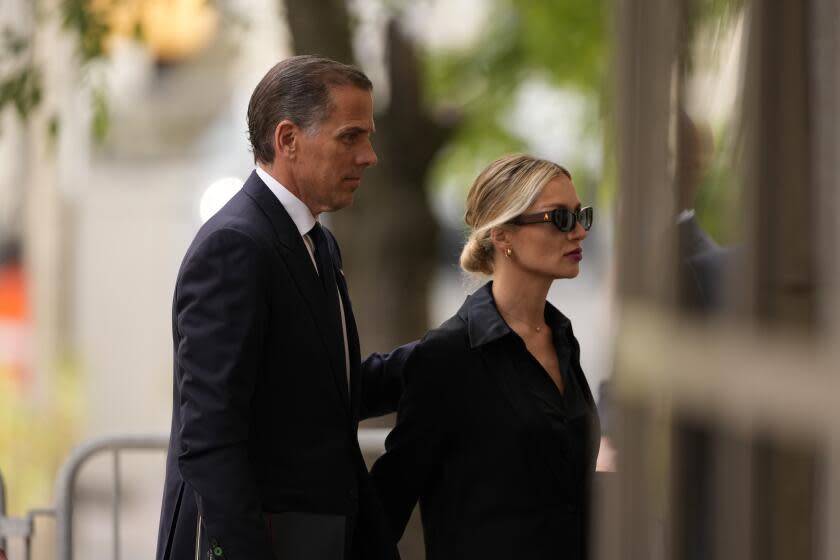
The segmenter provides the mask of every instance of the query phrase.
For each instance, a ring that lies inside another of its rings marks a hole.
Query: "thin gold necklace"
[[[502,316],[506,315],[511,318],[525,325],[539,334],[541,332],[543,327],[547,325],[546,324],[535,326],[517,317],[516,317],[509,313],[507,313]]]

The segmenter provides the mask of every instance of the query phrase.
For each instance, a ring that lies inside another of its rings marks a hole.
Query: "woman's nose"
[[[582,225],[578,220],[573,229],[570,233],[569,238],[577,240],[577,239],[581,240],[585,239],[588,233],[586,229]]]

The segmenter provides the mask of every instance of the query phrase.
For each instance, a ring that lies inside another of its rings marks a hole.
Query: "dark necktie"
[[[345,360],[344,330],[342,324],[338,290],[333,262],[325,234],[323,228],[316,222],[315,226],[308,233],[314,244],[314,256],[322,286],[324,290],[328,314],[327,321],[337,335],[335,351],[336,365],[340,364],[340,371],[344,372],[343,379],[347,374]]]
[[[316,222],[313,228],[309,231],[309,235],[314,244],[314,255],[321,283],[327,297],[328,301],[332,301],[332,295],[336,293],[337,287],[332,260],[327,241],[326,236],[320,224]],[[336,305],[338,304],[336,299]]]

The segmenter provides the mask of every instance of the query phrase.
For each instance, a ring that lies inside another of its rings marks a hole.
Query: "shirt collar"
[[[677,224],[682,224],[689,221],[695,217],[695,209],[684,209],[678,214],[677,219]]]
[[[298,198],[267,172],[259,166],[256,166],[256,173],[269,189],[274,194],[291,218],[298,230],[301,236],[307,234],[314,226],[317,221],[307,206]]]
[[[475,348],[501,338],[513,332],[498,312],[492,292],[492,281],[490,281],[468,297],[457,314],[466,322],[471,348]],[[570,321],[550,303],[546,301],[545,314],[545,319],[548,326],[556,333],[562,332],[570,326]]]

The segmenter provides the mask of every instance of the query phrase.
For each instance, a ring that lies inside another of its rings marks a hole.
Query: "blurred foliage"
[[[62,0],[60,6],[62,28],[78,37],[77,50],[83,72],[89,63],[104,58],[106,54],[106,41],[110,32],[108,8],[111,4],[95,0]],[[91,100],[92,117],[91,124],[91,131],[94,141],[100,144],[105,141],[110,121],[107,100],[102,86],[93,86]],[[51,131],[58,131],[60,123],[56,120],[50,121]],[[136,29],[136,35],[141,37],[141,29]]]
[[[0,37],[0,57],[4,62],[0,76],[0,114],[8,106],[13,106],[20,118],[25,120],[40,102],[42,97],[42,78],[39,69],[32,64],[30,42],[28,38],[17,33],[9,28],[4,28]]]
[[[81,393],[78,372],[72,361],[68,361],[58,367],[51,379],[48,399],[44,402],[36,402],[25,397],[26,387],[0,365],[0,471],[6,483],[7,499],[7,511],[9,515],[21,516],[34,507],[46,507],[52,503],[54,480],[61,465],[68,455],[73,441],[77,441],[82,416]]]
[[[733,114],[713,132],[714,153],[695,200],[695,208],[698,220],[706,231],[721,245],[731,245],[738,242],[741,187],[737,168],[739,128],[741,124],[738,120],[737,114]],[[683,37],[681,48],[683,79],[689,81],[692,74],[701,70],[700,65],[719,66],[728,55],[723,49],[733,47],[724,40],[744,11],[744,0],[688,0],[683,17]]]
[[[128,8],[130,13],[139,13],[149,6],[160,7],[160,0],[67,0],[58,0],[56,13],[43,13],[47,18],[57,16],[63,30],[76,37],[76,50],[80,74],[85,76],[92,63],[104,59],[108,54],[109,41],[118,30],[112,26],[113,16]],[[12,69],[0,65],[0,114],[7,105],[13,105],[22,119],[26,121],[33,110],[39,106],[42,100],[42,85],[41,70],[32,60],[29,44],[34,37],[23,37],[4,29],[0,60],[13,56],[26,57],[25,63],[14,65]],[[91,84],[92,136],[99,144],[105,140],[110,123],[107,99],[104,87],[100,84]],[[235,0],[204,0],[204,4],[219,12],[226,23],[225,30],[241,30],[245,24],[240,11],[234,8]],[[132,38],[141,42],[145,40],[143,26],[138,18],[131,29]],[[47,124],[51,138],[58,127],[54,117]]]
[[[107,135],[110,122],[108,108],[108,102],[106,93],[103,87],[98,87],[93,89],[92,96],[93,116],[91,125],[94,140],[99,144],[103,143]]]
[[[74,33],[78,38],[78,53],[83,64],[105,55],[105,41],[109,32],[107,8],[103,7],[103,3],[96,0],[62,0],[60,6],[62,27],[66,30]]]
[[[590,115],[589,131],[602,138],[604,109],[607,92],[607,54],[610,47],[607,30],[609,1],[603,0],[558,0],[551,2],[534,2],[527,0],[494,0],[486,26],[475,45],[467,49],[441,52],[429,51],[425,55],[426,76],[426,98],[435,106],[455,106],[462,114],[463,119],[451,142],[438,158],[432,174],[433,183],[456,182],[466,190],[479,170],[502,153],[526,150],[527,139],[513,133],[504,124],[513,108],[516,94],[520,86],[530,78],[540,78],[559,88],[573,89],[596,101],[597,111]],[[582,184],[602,181],[603,177],[582,178],[578,170],[572,169],[580,190]]]
[[[743,12],[744,0],[687,0],[683,3],[682,24],[682,38],[680,55],[683,61],[683,72],[689,72],[693,71],[694,61],[693,54],[697,46],[697,40],[699,32],[711,30],[713,35],[718,37],[732,26],[739,15]],[[712,50],[712,56],[721,54],[717,50],[721,43],[718,39],[704,43],[703,48]]]
[[[733,160],[733,154],[736,150],[731,132],[735,127],[731,125],[715,135],[715,154],[703,179],[695,201],[695,207],[697,218],[705,230],[721,245],[728,246],[738,242],[740,222],[738,218],[741,200],[741,190]]]
[[[453,138],[438,156],[431,176],[433,185],[439,187],[456,185],[466,191],[481,168],[503,153],[527,150],[528,139],[513,132],[505,125],[514,107],[518,89],[530,79],[541,79],[560,89],[572,90],[583,96],[591,109],[584,115],[583,138],[573,138],[585,150],[593,138],[601,147],[601,168],[594,171],[574,160],[561,162],[570,167],[581,197],[609,209],[615,198],[617,175],[612,114],[610,68],[614,36],[612,32],[613,3],[606,0],[553,0],[549,2],[535,2],[528,0],[492,0],[491,12],[477,41],[468,48],[456,50],[427,50],[425,54],[426,98],[431,105],[459,111],[463,119]],[[734,239],[734,214],[737,210],[738,190],[729,137],[737,122],[717,132],[715,156],[697,201],[698,216],[716,239],[725,243]],[[690,73],[694,65],[693,53],[701,33],[718,37],[729,30],[743,10],[744,0],[689,0],[684,3],[682,38],[683,70]],[[704,53],[704,60],[720,58],[720,40],[701,47],[711,51]]]
[[[0,57],[5,63],[0,69],[0,114],[9,106],[14,107],[19,117],[25,122],[40,105],[43,97],[43,84],[42,71],[33,60],[31,44],[34,37],[23,35],[9,28],[4,28],[0,40]],[[59,5],[59,15],[62,28],[78,37],[77,51],[82,69],[89,63],[105,55],[105,40],[109,31],[107,23],[107,13],[102,9],[97,9],[95,5],[103,3],[93,0],[62,0]],[[93,128],[94,138],[101,141],[104,137],[108,121],[107,106],[103,96],[93,95]],[[47,122],[49,137],[53,139],[59,128],[57,117],[53,116]]]
[[[601,145],[601,168],[594,170],[570,160],[562,162],[570,167],[582,198],[596,199],[604,208],[612,204],[616,187],[609,76],[613,34],[609,31],[614,4],[608,0],[554,0],[545,3],[528,0],[488,0],[490,13],[476,43],[465,49],[428,50],[424,53],[425,97],[432,107],[456,110],[462,116],[454,136],[438,156],[431,173],[432,186],[453,185],[465,191],[481,168],[503,153],[527,150],[528,138],[512,131],[508,123],[520,87],[531,79],[543,80],[555,87],[575,91],[587,100],[588,108],[581,134]],[[97,0],[60,0],[60,15],[63,28],[78,37],[78,54],[82,67],[106,55],[105,44],[109,30],[108,8],[114,4]],[[691,73],[694,63],[693,50],[698,32],[712,28],[723,33],[743,10],[744,0],[689,0],[684,3],[682,40],[683,71]],[[702,217],[708,207],[710,229],[720,240],[731,237],[723,222],[711,217],[722,215],[716,211],[734,201],[726,189],[734,184],[731,167],[726,164],[726,153],[716,151],[724,160],[716,158],[697,208]],[[38,69],[29,65],[0,80],[0,110],[10,103],[24,119],[41,101],[41,78]],[[102,142],[107,134],[109,119],[106,93],[100,86],[92,91],[92,131],[95,141]],[[8,36],[4,47],[7,52],[26,52],[26,38]],[[406,0],[380,0],[384,8],[395,15],[406,7]],[[213,0],[212,5],[222,9],[227,3]],[[714,40],[708,48],[714,49],[720,43]],[[228,19],[230,10],[221,10]]]

